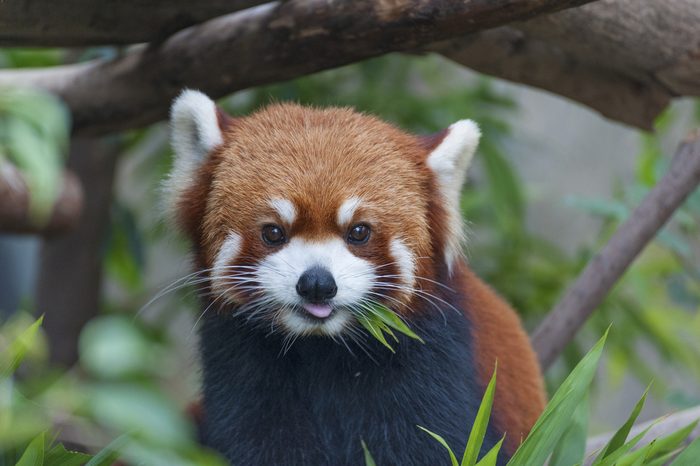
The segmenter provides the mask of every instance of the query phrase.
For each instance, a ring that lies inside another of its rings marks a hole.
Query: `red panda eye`
[[[370,227],[365,224],[356,224],[350,228],[347,236],[347,240],[349,243],[358,245],[367,243],[369,239],[370,235]]]
[[[265,243],[269,245],[274,246],[280,245],[286,242],[286,237],[283,228],[277,225],[269,224],[262,227],[262,238]]]

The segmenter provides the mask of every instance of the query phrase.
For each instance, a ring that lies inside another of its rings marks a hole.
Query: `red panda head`
[[[463,234],[459,203],[461,187],[480,135],[477,125],[468,119],[456,123],[438,135],[427,138],[411,135],[375,118],[344,108],[317,109],[288,104],[272,105],[247,117],[233,119],[222,113],[206,95],[195,91],[184,91],[174,102],[171,113],[172,140],[175,153],[174,167],[164,189],[171,216],[194,243],[199,268],[209,274],[215,299],[232,304],[232,308],[293,334],[338,334],[355,322],[354,316],[376,301],[408,317],[442,270],[449,271],[461,255]]]

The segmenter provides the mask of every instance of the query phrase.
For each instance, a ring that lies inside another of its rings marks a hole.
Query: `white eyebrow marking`
[[[293,224],[296,217],[296,211],[295,207],[292,202],[286,199],[276,198],[269,201],[270,206],[276,210],[282,220],[290,225]]]
[[[344,201],[338,209],[337,218],[338,225],[343,226],[349,223],[352,219],[356,210],[360,206],[361,198],[353,196]]]

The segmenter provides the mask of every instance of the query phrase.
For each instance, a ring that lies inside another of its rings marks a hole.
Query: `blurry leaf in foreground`
[[[671,464],[671,466],[696,466],[700,457],[700,437],[694,440]]]
[[[42,466],[44,463],[44,455],[45,439],[44,433],[41,434],[32,440],[15,466]]]
[[[39,329],[43,321],[43,316],[38,319],[15,339],[3,353],[0,362],[0,377],[7,377],[14,373],[14,372],[21,363],[28,352],[34,346],[39,333]]]
[[[99,377],[108,378],[117,378],[149,373],[156,374],[163,371],[164,367],[160,362],[161,348],[154,342],[149,341],[136,325],[133,320],[126,317],[114,316],[107,316],[94,319],[89,322],[81,333],[79,345],[80,351],[80,359],[84,367]]]
[[[61,444],[57,444],[50,449],[46,454],[45,459],[45,464],[48,466],[81,466],[86,464],[91,458],[91,456],[87,454],[79,452],[66,450],[66,448]]]
[[[33,221],[40,225],[48,220],[52,207],[61,187],[63,164],[63,154],[67,146],[69,130],[68,113],[61,101],[53,95],[42,91],[10,88],[0,89],[0,153],[4,153],[22,171],[30,192],[29,212]]]
[[[191,442],[192,434],[190,427],[177,406],[172,403],[158,391],[133,384],[100,384],[87,391],[88,404],[92,416],[103,425],[116,432],[128,432],[135,436],[145,439],[153,444],[176,448]]]

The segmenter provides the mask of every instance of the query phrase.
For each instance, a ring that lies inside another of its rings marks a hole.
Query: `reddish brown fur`
[[[189,190],[181,201],[182,223],[201,247],[202,266],[211,266],[216,253],[229,232],[234,231],[242,235],[244,256],[237,259],[242,263],[255,261],[274,251],[260,241],[260,228],[267,222],[283,223],[268,203],[271,198],[282,198],[292,201],[298,214],[294,225],[284,225],[290,236],[311,239],[341,237],[345,232],[336,223],[337,208],[348,198],[355,196],[362,198],[362,206],[356,213],[356,219],[369,222],[372,227],[372,240],[368,246],[354,249],[354,253],[379,265],[395,262],[389,254],[389,240],[400,237],[417,258],[416,276],[434,279],[433,258],[436,251],[433,239],[440,224],[440,203],[433,197],[432,174],[424,163],[426,153],[415,137],[375,118],[346,109],[314,109],[293,105],[274,105],[250,116],[238,119],[224,129],[225,143],[200,170],[197,186]],[[387,267],[382,273],[396,275],[395,267]],[[427,289],[429,281],[421,284]]]
[[[472,335],[474,339],[479,377],[485,383],[491,378],[496,362],[498,363],[497,380],[493,416],[499,430],[507,432],[505,446],[512,453],[527,435],[544,408],[546,401],[540,368],[534,352],[531,348],[528,335],[524,332],[519,318],[509,305],[468,268],[466,264],[461,263],[459,276],[463,278],[462,289],[466,291],[466,295],[469,302],[467,317],[472,324]]]
[[[209,267],[227,234],[233,230],[243,237],[242,256],[236,259],[238,263],[252,263],[275,251],[260,240],[260,228],[267,222],[282,223],[290,236],[317,239],[342,236],[346,227],[337,225],[336,217],[339,206],[350,197],[359,196],[363,201],[355,216],[356,220],[367,221],[372,225],[372,241],[363,247],[349,246],[353,253],[378,265],[393,262],[388,245],[392,238],[401,238],[416,257],[417,287],[431,292],[440,267],[444,267],[443,252],[448,232],[446,211],[433,174],[425,164],[428,154],[445,137],[446,131],[425,139],[411,136],[380,120],[345,109],[311,109],[294,105],[274,105],[248,117],[232,120],[219,115],[225,141],[200,168],[197,180],[179,199],[179,221],[198,248],[198,266]],[[468,301],[468,318],[472,325],[479,381],[489,381],[496,359],[499,367],[494,417],[499,429],[509,431],[505,443],[512,452],[528,432],[543,408],[545,399],[539,367],[518,317],[509,306],[471,272],[463,261],[459,259],[455,274]],[[297,217],[293,225],[285,225],[268,203],[273,198],[289,199],[296,206]],[[382,272],[396,276],[396,268],[388,267]],[[407,300],[407,306],[397,311],[409,314],[411,307]],[[429,312],[431,306],[419,306]]]

